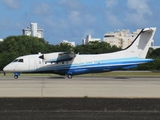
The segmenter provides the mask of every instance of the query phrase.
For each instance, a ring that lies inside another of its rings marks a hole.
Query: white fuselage
[[[43,54],[28,55],[19,57],[15,60],[6,66],[3,70],[7,72],[48,72],[60,74],[66,75],[64,74],[70,75],[87,73],[94,72],[100,72],[118,70],[123,69],[127,69],[135,67],[139,64],[154,61],[151,59],[145,59],[147,53],[154,35],[156,28],[145,28],[147,29],[142,29],[141,31],[130,46],[124,50],[119,51],[117,52],[101,54],[91,55],[80,55],[78,54],[76,55],[72,53],[59,52]]]

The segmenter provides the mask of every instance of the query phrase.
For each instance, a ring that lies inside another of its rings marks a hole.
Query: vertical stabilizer
[[[151,43],[153,39],[154,33],[155,35],[156,28],[144,28],[146,29],[142,29],[135,39],[130,46],[129,46],[124,50],[126,55],[130,56],[134,56],[140,58],[145,58],[147,54],[149,47],[151,47]]]

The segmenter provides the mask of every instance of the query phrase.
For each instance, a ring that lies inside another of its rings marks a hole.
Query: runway
[[[141,119],[150,120],[160,120],[160,79],[155,77],[156,78],[134,77],[95,77],[97,76],[90,77],[86,77],[74,76],[73,79],[67,79],[63,77],[43,76],[25,76],[21,75],[18,79],[14,79],[13,76],[0,76],[0,120],[19,120],[23,119],[28,120],[32,119],[45,120],[43,119],[52,120],[54,119],[59,120],[80,120],[84,119],[89,120],[105,120],[103,119],[117,120],[121,119],[126,120],[143,120]]]
[[[75,76],[71,79],[69,79],[59,76],[61,77],[45,76],[25,76],[21,75],[18,79],[14,79],[13,76],[1,76],[0,79],[0,97],[39,97],[43,98],[48,97],[76,97],[103,98],[160,98],[160,79],[157,77],[104,77],[95,77],[97,76],[87,77]]]

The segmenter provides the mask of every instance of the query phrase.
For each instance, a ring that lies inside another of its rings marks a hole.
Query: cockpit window
[[[19,62],[23,62],[23,59],[19,59],[18,63]]]
[[[20,59],[16,59],[12,62],[16,62]]]
[[[12,62],[23,62],[23,59],[16,59]]]

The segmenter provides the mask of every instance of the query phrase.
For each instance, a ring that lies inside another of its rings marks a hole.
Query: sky
[[[103,41],[103,35],[108,32],[113,32],[116,30],[120,30],[127,29],[131,32],[144,28],[149,27],[156,27],[157,29],[154,38],[154,46],[160,46],[160,0],[0,0],[0,38],[2,39],[14,35],[22,35],[22,29],[29,27],[31,23],[37,23],[39,28],[44,29],[44,39],[51,44],[59,44],[62,40],[66,40],[74,42],[77,44],[82,44],[82,40],[89,34],[94,38],[101,38]]]

